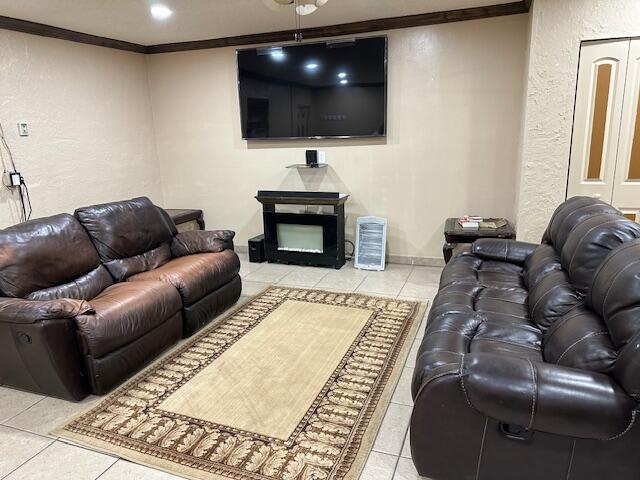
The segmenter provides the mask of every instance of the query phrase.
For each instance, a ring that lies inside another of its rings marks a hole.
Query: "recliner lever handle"
[[[523,441],[527,441],[531,439],[533,435],[533,431],[529,430],[524,427],[512,424],[500,422],[499,427],[500,432],[507,438],[512,440]]]

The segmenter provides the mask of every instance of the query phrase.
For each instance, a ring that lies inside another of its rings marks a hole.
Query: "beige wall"
[[[349,238],[352,234],[357,215],[377,215],[389,218],[389,254],[441,259],[443,219],[468,213],[509,216],[514,212],[527,35],[527,15],[521,15],[389,32],[388,136],[385,141],[247,142],[241,140],[234,48],[228,48],[149,56],[148,61],[154,124],[166,207],[203,207],[209,227],[235,228],[239,245],[262,231],[260,207],[253,197],[258,189],[335,190],[351,194],[347,207]],[[329,169],[310,171],[286,170],[285,165],[304,162],[304,148],[325,149]]]
[[[539,240],[551,214],[557,205],[565,199],[572,130],[580,41],[636,36],[640,36],[640,2],[636,0],[535,0],[533,4],[525,116],[523,128],[523,139],[517,221],[519,238],[531,241]]]
[[[162,203],[160,176],[156,158],[147,80],[146,58],[142,55],[0,30],[0,117],[17,165],[28,183],[35,217],[73,210],[78,206],[147,194],[158,203]],[[17,195],[0,186],[0,229],[19,221]],[[28,122],[31,136],[18,138],[16,125],[19,120]]]

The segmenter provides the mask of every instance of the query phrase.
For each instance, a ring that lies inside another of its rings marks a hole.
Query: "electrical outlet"
[[[18,187],[23,183],[22,180],[21,174],[18,172],[10,172],[9,175],[9,179],[10,181],[9,186],[14,187]]]
[[[318,163],[321,164],[325,164],[326,162],[326,156],[325,151],[318,151]]]
[[[27,122],[20,122],[16,125],[18,125],[18,131],[20,136],[28,136],[29,134],[28,130],[28,126]]]

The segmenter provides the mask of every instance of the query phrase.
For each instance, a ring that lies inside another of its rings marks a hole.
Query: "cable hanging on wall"
[[[303,36],[301,29],[301,22],[299,10],[300,4],[300,0],[294,0],[294,7],[295,27],[294,40],[297,42],[302,42]]]
[[[20,223],[30,219],[32,212],[32,207],[30,197],[29,190],[24,178],[16,167],[11,149],[8,144],[2,124],[0,122],[0,163],[2,163],[3,171],[2,183],[10,192],[18,194],[20,205]],[[8,166],[4,156],[3,149],[8,159]]]

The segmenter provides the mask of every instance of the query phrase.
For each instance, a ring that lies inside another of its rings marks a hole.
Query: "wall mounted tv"
[[[237,59],[242,133],[243,139],[339,138],[381,136],[386,135],[386,78],[387,38],[383,36],[354,39],[237,50]]]

